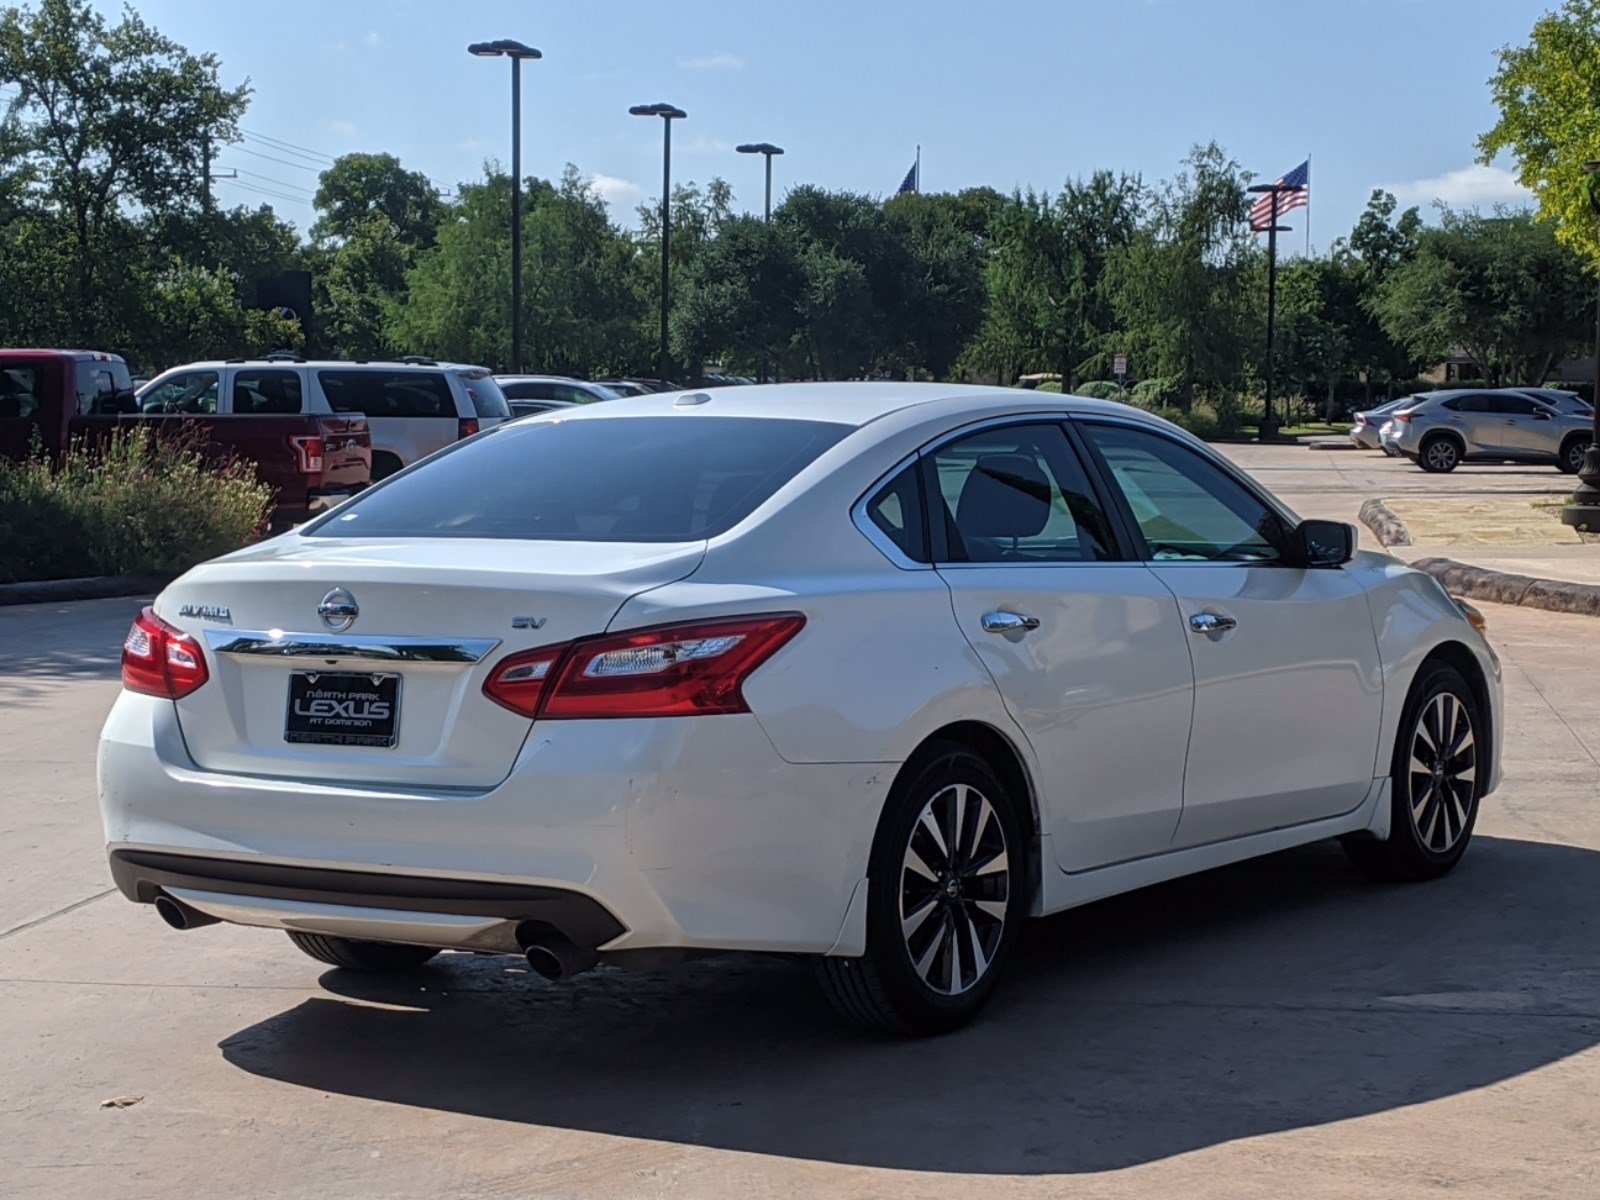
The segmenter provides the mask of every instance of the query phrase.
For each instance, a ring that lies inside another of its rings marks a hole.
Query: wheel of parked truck
[[[1440,665],[1426,669],[1414,685],[1402,716],[1392,760],[1390,835],[1384,842],[1364,833],[1346,836],[1340,842],[1353,862],[1373,877],[1388,881],[1417,881],[1435,878],[1448,872],[1463,856],[1475,825],[1485,769],[1486,731],[1476,698],[1464,677],[1452,667]]]
[[[1588,435],[1577,434],[1570,436],[1563,444],[1556,464],[1563,473],[1576,474],[1580,471],[1591,440]]]
[[[432,959],[439,951],[433,948],[400,944],[364,941],[289,930],[288,937],[302,951],[316,960],[337,967],[372,972],[391,972],[414,968]]]
[[[962,744],[932,744],[903,774],[882,814],[869,861],[866,954],[860,958],[828,957],[818,960],[819,981],[832,1006],[851,1022],[876,1030],[915,1035],[942,1033],[968,1022],[989,998],[1013,944],[1023,912],[1023,835],[1017,807],[1024,801],[1009,794],[988,763]]]
[[[370,477],[372,482],[377,482],[397,473],[404,465],[397,456],[386,452],[374,452],[372,456]]]
[[[1453,471],[1459,464],[1461,457],[1461,450],[1455,439],[1447,435],[1435,435],[1422,442],[1417,461],[1423,470],[1432,473],[1447,473]]]

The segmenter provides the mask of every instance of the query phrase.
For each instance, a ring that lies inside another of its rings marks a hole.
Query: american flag
[[[918,161],[909,169],[899,187],[896,194],[915,193],[919,191],[920,155]]]
[[[1281,217],[1294,209],[1309,206],[1309,159],[1277,180],[1275,186],[1284,190],[1277,193],[1277,216]],[[1266,231],[1272,223],[1274,197],[1272,193],[1263,193],[1250,210],[1250,222],[1252,230],[1256,232]]]

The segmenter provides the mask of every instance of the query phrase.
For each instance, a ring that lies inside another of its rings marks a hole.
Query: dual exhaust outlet
[[[516,930],[516,940],[530,968],[541,977],[551,981],[563,980],[590,970],[597,964],[598,955],[595,950],[578,946],[563,934],[540,922],[525,922]],[[163,892],[156,896],[154,904],[157,913],[166,924],[177,930],[189,930],[218,923],[220,918],[205,913]]]

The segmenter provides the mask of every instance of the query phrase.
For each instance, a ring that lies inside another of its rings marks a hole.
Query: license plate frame
[[[388,749],[397,745],[402,677],[399,673],[321,670],[291,672],[287,688],[283,741],[297,745],[323,745]],[[305,703],[322,701],[327,711],[306,712]],[[377,704],[387,704],[387,715],[371,711]]]

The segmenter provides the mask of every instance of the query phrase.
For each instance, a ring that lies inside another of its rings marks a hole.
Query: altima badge
[[[318,605],[317,612],[326,627],[333,632],[340,632],[349,628],[359,616],[359,608],[352,594],[343,588],[335,588],[327,593]]]
[[[225,606],[194,604],[183,604],[179,610],[179,616],[227,624],[231,624],[231,610]]]

